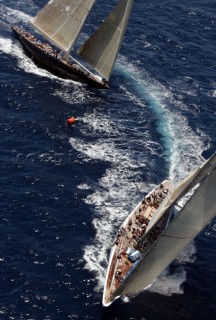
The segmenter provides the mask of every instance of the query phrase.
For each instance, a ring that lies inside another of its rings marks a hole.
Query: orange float
[[[68,126],[70,126],[74,124],[76,120],[74,117],[69,117],[71,118],[68,118],[66,122]]]

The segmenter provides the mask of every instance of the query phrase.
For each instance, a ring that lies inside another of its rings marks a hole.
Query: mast
[[[216,202],[215,198],[216,188],[216,168],[215,164],[200,183],[200,184],[190,199],[159,237],[136,267],[120,286],[117,289],[113,294],[113,298],[121,295],[135,293],[139,292],[151,285],[163,270],[174,260],[177,255],[208,223],[216,214]]]
[[[50,0],[46,6],[41,10],[33,20],[32,24],[38,31],[42,35],[48,40],[62,50],[68,55],[83,25],[95,1],[96,0]]]
[[[133,4],[133,0],[120,0],[117,4],[104,22],[100,26],[96,31],[84,44],[78,51],[79,55],[85,60],[107,80],[109,79],[112,70],[121,46],[132,8]]]

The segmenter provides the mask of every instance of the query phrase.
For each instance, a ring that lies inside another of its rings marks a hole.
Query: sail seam
[[[166,235],[165,234],[160,236],[165,237],[179,239],[186,239],[193,238],[196,236],[192,235],[194,236],[184,237],[180,237],[176,236]]]

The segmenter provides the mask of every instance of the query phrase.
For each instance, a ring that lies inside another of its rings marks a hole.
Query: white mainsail
[[[118,55],[128,22],[129,17],[132,9],[133,4],[133,0],[120,0],[106,19],[95,32],[78,51],[79,55],[83,57],[86,61],[106,79],[108,80],[114,64]]]
[[[216,214],[216,203],[215,199],[216,187],[216,168],[214,164],[200,183],[200,185],[190,199],[180,211],[157,240],[132,272],[118,288],[113,295],[116,297],[120,295],[135,293],[139,292],[153,283],[157,276],[174,260],[177,255],[207,224]],[[210,163],[215,158],[215,154],[214,157],[210,159]],[[208,167],[204,166],[204,170]]]
[[[70,51],[93,5],[96,0],[51,0],[38,14],[34,19],[32,23],[39,33],[59,48],[67,53]]]

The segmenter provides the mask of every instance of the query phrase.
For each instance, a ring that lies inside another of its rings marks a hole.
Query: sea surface
[[[122,48],[111,77],[109,90],[98,90],[70,81],[63,80],[38,67],[26,56],[11,30],[10,25],[19,25],[31,30],[30,21],[47,0],[0,0],[0,165],[1,184],[0,198],[0,319],[29,320],[106,319],[181,320],[185,319],[208,320],[216,319],[216,218],[212,221],[160,276],[151,288],[131,299],[120,299],[107,308],[102,307],[102,292],[111,244],[120,224],[145,194],[164,179],[169,178],[178,182],[199,165],[216,150],[216,0],[210,0],[135,0],[133,10]],[[75,47],[80,45],[105,17],[117,1],[98,0],[95,4]],[[73,127],[66,127],[66,120],[73,115],[77,120]]]

